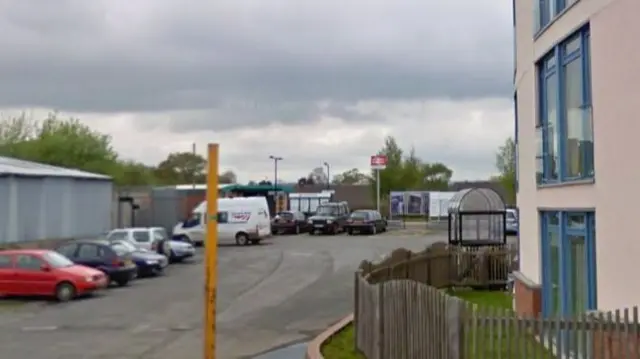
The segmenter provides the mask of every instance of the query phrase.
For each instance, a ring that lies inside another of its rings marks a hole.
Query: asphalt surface
[[[363,259],[377,259],[399,246],[419,251],[434,241],[447,241],[443,234],[420,235],[387,233],[376,236],[278,236],[265,245],[245,247],[219,247],[218,333],[218,359],[233,359],[252,358],[278,348],[307,341],[327,327],[352,311],[353,272]],[[202,333],[204,270],[201,254],[191,263],[171,265],[164,277],[136,280],[129,287],[111,289],[100,295],[63,304],[30,304],[16,311],[0,309],[0,356],[4,359],[70,359],[197,358],[202,356]]]

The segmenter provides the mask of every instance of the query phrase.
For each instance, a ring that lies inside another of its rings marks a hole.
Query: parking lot
[[[311,236],[304,234],[296,236],[277,236],[263,245],[243,247],[227,246],[219,248],[218,337],[218,359],[251,358],[274,348],[307,340],[352,310],[351,296],[353,272],[362,260],[377,258],[398,247],[422,250],[428,243],[447,239],[442,233],[422,236],[388,233],[375,236]],[[180,357],[195,358],[201,355],[203,306],[204,269],[201,253],[190,263],[171,265],[164,277],[136,280],[129,287],[111,289],[94,297],[62,304],[46,303],[31,303],[16,310],[12,308],[0,309],[0,345],[5,358],[55,359],[176,358]]]

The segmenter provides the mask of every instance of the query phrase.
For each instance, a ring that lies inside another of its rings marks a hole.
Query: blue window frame
[[[546,318],[561,317],[569,317],[574,318],[587,311],[597,309],[597,305],[595,233],[595,212],[567,211],[540,211],[541,242],[542,302],[542,313]],[[564,354],[578,354],[578,357],[586,357],[582,350],[588,346],[583,335],[579,332],[570,330],[564,331],[550,331],[545,334],[555,341],[561,340]]]
[[[515,121],[514,130],[515,157],[515,191],[517,195],[519,188],[519,148],[518,125],[518,103],[517,90],[514,94],[514,117]]]
[[[578,1],[579,0],[534,0],[534,34],[536,34],[550,23],[570,5]]]
[[[544,317],[563,316],[574,316],[597,308],[597,303],[595,233],[595,212],[549,211],[540,211],[541,235],[542,305],[542,309]]]
[[[536,155],[537,167],[537,181],[538,185],[567,182],[594,178],[594,161],[593,150],[594,142],[592,118],[589,29],[587,25],[555,47],[537,63],[538,79],[538,117],[536,123],[536,133],[538,148]]]

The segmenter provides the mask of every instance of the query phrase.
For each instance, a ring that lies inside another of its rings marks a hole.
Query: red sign
[[[387,157],[383,155],[375,155],[371,156],[370,161],[371,168],[376,169],[383,169],[386,167],[387,163]]]

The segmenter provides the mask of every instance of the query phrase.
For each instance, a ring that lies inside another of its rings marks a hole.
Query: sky
[[[207,143],[220,143],[220,170],[234,170],[240,182],[274,177],[272,155],[284,157],[278,168],[281,180],[296,180],[327,161],[333,175],[355,167],[368,172],[369,158],[383,146],[385,136],[393,136],[407,152],[412,146],[423,161],[444,163],[454,170],[454,180],[486,179],[495,172],[495,151],[514,130],[512,93],[513,49],[511,3],[497,0],[436,1],[432,0],[352,0],[348,1],[254,0],[215,1],[195,0],[0,0],[0,114],[7,117],[24,111],[37,120],[52,111],[78,118],[89,126],[112,136],[114,146],[122,157],[155,165],[173,151],[190,151],[194,142],[199,153],[205,155]]]

